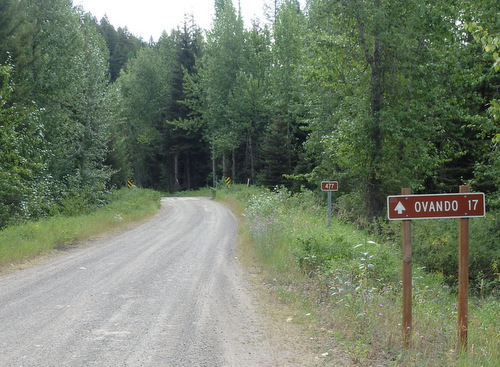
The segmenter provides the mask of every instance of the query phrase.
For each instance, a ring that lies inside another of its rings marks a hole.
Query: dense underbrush
[[[500,359],[500,335],[496,321],[500,318],[497,238],[498,234],[497,215],[491,213],[487,218],[471,220],[471,274],[468,353],[459,353],[457,333],[457,297],[455,275],[457,271],[458,245],[456,220],[444,221],[419,221],[414,225],[413,300],[413,324],[411,348],[402,348],[401,311],[401,250],[400,225],[384,222],[381,231],[374,234],[357,228],[335,217],[328,229],[323,197],[309,191],[293,195],[284,188],[271,191],[234,186],[229,189],[217,191],[217,195],[237,201],[244,207],[242,236],[253,243],[250,257],[262,270],[284,302],[300,305],[297,313],[305,302],[314,309],[315,330],[326,330],[332,343],[344,346],[356,364],[367,365],[383,361],[390,366],[495,366]]]

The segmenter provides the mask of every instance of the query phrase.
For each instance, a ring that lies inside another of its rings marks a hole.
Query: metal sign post
[[[328,227],[331,228],[332,210],[331,212],[332,200],[332,191],[338,191],[338,182],[336,181],[322,181],[321,184],[321,190],[327,192],[327,203]]]
[[[328,218],[328,227],[331,228],[332,212],[332,207],[331,209],[332,203],[332,193],[333,192],[329,191],[327,193],[327,202],[328,208],[327,212]]]

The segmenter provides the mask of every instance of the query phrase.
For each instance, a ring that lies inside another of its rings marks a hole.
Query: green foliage
[[[215,3],[216,13],[212,30],[207,35],[207,42],[204,55],[200,62],[198,72],[200,76],[200,87],[202,92],[199,96],[204,137],[209,144],[213,153],[218,157],[229,153],[239,145],[240,131],[238,125],[232,124],[228,114],[228,107],[236,86],[236,82],[243,63],[243,20],[237,14],[232,2],[228,0]],[[228,172],[223,172],[223,176],[229,176]]]
[[[450,182],[456,186],[465,178],[471,178],[473,167],[467,161],[477,159],[473,152],[481,152],[481,144],[468,129],[472,116],[480,113],[477,108],[485,103],[470,84],[477,74],[486,71],[473,64],[470,48],[460,45],[461,30],[459,23],[448,20],[458,18],[457,9],[447,2],[438,2],[432,7],[421,6],[418,0],[406,4],[371,1],[330,3],[319,0],[310,2],[309,16],[310,24],[308,51],[311,55],[305,67],[311,101],[308,123],[311,131],[307,144],[310,153],[317,161],[313,179],[325,173],[343,181],[346,189],[361,197],[365,207],[361,209],[366,217],[381,216],[385,195],[399,191],[401,187],[411,187],[415,190],[450,190]],[[470,96],[474,104],[467,105],[455,97],[457,89]]]
[[[430,221],[414,221],[413,228],[413,251],[415,261],[425,267],[428,272],[437,272],[442,274],[448,285],[456,285],[458,277],[458,224],[456,220],[434,220]],[[485,294],[498,293],[500,289],[500,280],[498,266],[500,262],[500,244],[496,234],[500,231],[499,212],[488,213],[486,218],[471,219],[470,229],[469,274],[471,291],[477,294],[481,293]]]
[[[307,234],[298,236],[294,242],[294,257],[299,265],[306,270],[315,271],[325,267],[331,260],[348,259],[352,258],[352,244],[346,241],[347,240],[343,236],[332,233],[328,233],[317,231]]]
[[[475,40],[481,43],[484,47],[484,51],[492,56],[494,62],[493,64],[493,68],[496,72],[500,71],[500,39],[498,34],[490,34],[490,32],[482,26],[475,23],[466,24],[465,29],[469,31],[473,34]]]
[[[283,179],[283,175],[297,173],[296,168],[299,164],[303,151],[303,144],[306,139],[303,129],[304,125],[302,118],[306,111],[307,97],[304,93],[304,85],[302,69],[305,62],[305,55],[306,19],[297,1],[284,1],[279,3],[272,29],[274,40],[272,48],[272,67],[270,67],[268,80],[269,86],[270,119],[265,133],[263,137],[262,152],[262,170],[260,183],[270,187],[274,185],[291,184]],[[281,141],[277,141],[281,134]]]
[[[94,21],[99,32],[105,40],[109,53],[109,77],[111,82],[115,82],[118,78],[122,69],[126,66],[126,64],[130,59],[135,58],[140,49],[145,46],[144,42],[131,34],[126,27],[115,29],[113,25],[109,23],[107,16],[105,15],[97,25],[96,19]]]
[[[108,82],[108,55],[105,42],[97,31],[94,19],[76,9],[67,0],[53,0],[44,2],[33,2],[21,1],[9,4],[2,19],[12,19],[10,23],[0,23],[0,32],[7,37],[0,44],[0,56],[9,62],[5,73],[2,65],[2,95],[1,102],[2,134],[1,155],[3,159],[2,170],[2,210],[0,226],[25,219],[33,219],[60,212],[65,207],[75,210],[72,200],[80,201],[82,193],[93,193],[85,196],[89,207],[102,205],[100,195],[110,182],[112,170],[106,163],[108,156],[110,127],[115,121],[118,106]],[[122,167],[112,167],[118,171]]]
[[[291,159],[290,155],[291,149],[291,139],[289,129],[283,120],[276,120],[267,126],[260,149],[263,168],[261,172],[258,176],[258,183],[271,188],[278,185],[284,185],[286,181],[285,175],[291,173]]]
[[[378,236],[367,234],[334,218],[331,229],[319,218],[321,213],[326,217],[326,209],[318,206],[317,196],[308,193],[293,195],[285,189],[256,193],[248,200],[239,187],[236,197],[245,198],[244,224],[254,240],[253,266],[259,268],[264,282],[280,299],[280,307],[286,307],[286,312],[294,320],[303,318],[305,306],[308,310],[307,329],[311,333],[328,331],[358,365],[380,364],[413,366],[470,365],[495,365],[499,352],[499,335],[495,322],[499,316],[498,293],[488,296],[485,288],[480,297],[470,297],[469,318],[469,354],[455,353],[457,342],[456,322],[457,318],[457,296],[454,288],[449,286],[441,273],[434,272],[428,273],[420,262],[426,250],[429,263],[438,257],[437,251],[430,253],[429,247],[421,249],[422,242],[414,241],[414,251],[421,252],[413,260],[413,327],[411,331],[411,349],[401,347],[401,264],[400,239],[391,237],[380,242],[372,241]],[[442,221],[434,230],[424,224],[441,221],[415,221],[414,236],[419,240],[428,231],[428,238],[440,236],[433,245],[448,242],[447,229],[441,225],[452,221]],[[479,219],[471,224],[471,256],[478,237],[497,232],[495,219],[487,225]],[[451,352],[443,355],[443,349]]]
[[[68,217],[58,216],[9,227],[0,231],[0,267],[15,263],[25,261],[46,253],[51,250],[65,247],[72,244],[76,241],[83,241],[91,237],[113,230],[149,217],[158,210],[161,194],[152,190],[136,189],[132,190],[122,189],[110,193],[106,198],[109,203],[104,207],[90,213]],[[87,203],[83,194],[79,199],[73,198],[66,203],[68,211],[72,211],[71,205],[81,208]]]
[[[206,148],[199,143],[201,137],[195,131],[188,134],[181,122],[189,117],[190,110],[185,107],[182,74],[184,69],[189,74],[200,47],[198,30],[185,24],[184,32],[174,31],[169,35],[164,33],[155,46],[141,49],[135,58],[128,62],[127,69],[117,81],[124,100],[122,114],[124,129],[116,132],[129,150],[130,161],[133,168],[136,183],[141,186],[160,188],[167,191],[176,191],[180,189],[190,189],[205,184],[205,179],[199,176],[208,170],[207,165]]]
[[[498,148],[498,144],[500,136],[499,124],[500,118],[500,108],[498,86],[500,76],[500,28],[498,24],[498,13],[496,10],[496,5],[491,1],[484,1],[471,5],[475,11],[479,16],[469,18],[465,24],[464,28],[471,33],[476,43],[482,46],[483,57],[486,61],[486,65],[492,65],[492,71],[483,77],[492,86],[488,90],[489,105],[487,109],[489,119],[485,119],[480,126],[484,137],[493,139],[486,151],[486,159],[477,163],[476,172],[476,182],[485,182],[492,183],[496,189],[495,200],[491,201],[495,208],[499,208],[498,193],[498,189],[500,186],[499,176],[500,162],[500,154]]]
[[[72,194],[95,192],[122,185],[131,177],[137,185],[173,191],[203,186],[220,178],[231,176],[234,182],[256,183],[271,187],[284,184],[298,191],[303,183],[316,187],[317,180],[336,179],[342,183],[336,206],[344,217],[366,225],[384,213],[385,197],[409,186],[416,192],[448,192],[465,182],[488,194],[491,205],[498,205],[500,161],[498,149],[498,34],[497,3],[493,0],[451,2],[440,0],[429,6],[420,0],[402,2],[310,0],[304,10],[296,0],[274,1],[270,24],[255,23],[247,30],[232,0],[216,1],[213,27],[204,34],[192,21],[148,44],[132,36],[126,28],[115,29],[105,17],[100,22],[66,0],[37,2],[2,0],[0,26],[0,63],[11,65],[8,99],[3,106],[5,118],[30,127],[31,151],[15,149],[3,156],[11,162],[3,175],[6,189],[17,187],[18,194],[9,194],[15,204],[3,209],[3,216],[41,216],[60,211]],[[30,164],[14,165],[14,155],[44,166],[18,173]],[[10,130],[5,135],[5,147],[15,146],[18,140]],[[19,185],[19,175],[24,175],[25,184]],[[35,195],[23,198],[21,191]]]
[[[43,128],[40,123],[37,111],[33,108],[26,108],[15,103],[9,106],[8,102],[13,89],[10,79],[13,69],[10,65],[0,65],[0,145],[2,152],[0,156],[0,229],[10,222],[14,222],[34,212],[29,203],[29,199],[36,187],[36,180],[45,172],[46,166],[43,161],[46,156],[43,147]]]

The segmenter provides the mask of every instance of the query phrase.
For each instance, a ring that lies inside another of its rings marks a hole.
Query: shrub
[[[413,242],[413,254],[415,262],[425,267],[427,271],[442,273],[448,285],[456,285],[458,276],[458,220],[446,220],[436,220],[414,221],[412,234]],[[471,288],[477,292],[481,290],[488,293],[500,291],[500,283],[498,267],[500,260],[500,226],[499,213],[489,213],[486,218],[474,218],[470,220],[469,277],[470,275]]]
[[[323,230],[318,230],[299,235],[294,241],[293,246],[293,253],[295,261],[302,267],[308,270],[313,270],[319,268],[323,268],[331,259],[350,259],[352,256],[352,246],[344,237],[335,233],[330,233]]]

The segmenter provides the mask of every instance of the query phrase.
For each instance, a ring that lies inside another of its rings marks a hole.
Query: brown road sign
[[[387,202],[388,220],[421,219],[454,218],[481,217],[485,217],[485,200],[484,193],[461,193],[459,194],[416,195],[409,195],[387,196]]]
[[[338,182],[336,181],[322,181],[321,184],[321,190],[324,191],[338,191]]]

